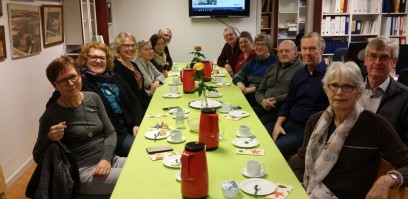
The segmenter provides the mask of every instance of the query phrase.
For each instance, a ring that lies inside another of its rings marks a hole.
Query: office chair
[[[347,61],[348,48],[337,48],[334,52],[334,54],[332,60],[333,61],[340,61],[344,62]]]
[[[397,81],[407,86],[408,86],[408,69],[407,69],[400,71],[398,78],[398,80]]]

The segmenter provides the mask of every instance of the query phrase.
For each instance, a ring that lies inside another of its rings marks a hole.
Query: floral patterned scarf
[[[328,134],[328,129],[330,124],[334,118],[334,109],[330,106],[325,110],[317,123],[309,141],[306,151],[305,164],[304,185],[310,198],[324,198],[326,199],[337,198],[322,182],[331,170],[337,161],[339,153],[340,153],[343,145],[350,131],[353,127],[363,109],[359,104],[356,104],[355,108],[346,118],[343,123],[338,126],[330,137],[328,141],[326,142]]]

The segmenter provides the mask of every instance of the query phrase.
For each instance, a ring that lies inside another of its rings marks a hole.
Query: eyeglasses
[[[313,53],[317,51],[319,49],[315,47],[307,48],[303,47],[302,46],[301,51],[305,52],[309,50],[309,51]]]
[[[376,61],[378,58],[380,62],[386,62],[390,60],[392,58],[388,56],[379,56],[379,57],[376,55],[372,53],[369,53],[369,54],[365,56],[371,61]]]
[[[346,93],[349,93],[353,91],[356,87],[356,86],[346,84],[342,85],[334,84],[328,84],[328,87],[330,91],[335,92],[336,92],[341,88],[342,91]]]
[[[268,45],[266,43],[262,42],[256,42],[254,45],[257,47],[265,47]]]
[[[136,47],[136,44],[122,44],[121,46],[125,48],[126,49],[130,49],[128,48],[132,49]]]
[[[79,76],[78,75],[74,75],[72,76],[71,76],[65,79],[61,80],[55,82],[56,84],[63,87],[64,86],[68,85],[68,81],[72,82],[76,82],[79,78]]]
[[[232,37],[234,33],[228,33],[230,34],[226,34],[225,33],[224,38]]]
[[[101,61],[106,61],[107,57],[106,59],[106,56],[101,56],[91,55],[87,55],[88,59],[90,59],[92,61],[96,61],[98,59]]]

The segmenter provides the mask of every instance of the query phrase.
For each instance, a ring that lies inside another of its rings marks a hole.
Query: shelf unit
[[[322,23],[314,23],[313,31],[320,32],[326,41],[326,48],[325,55],[329,56],[333,55],[334,50],[341,47],[348,47],[351,42],[356,42],[367,41],[371,38],[375,38],[379,35],[389,36],[391,38],[395,38],[401,44],[405,44],[407,35],[407,7],[401,2],[406,2],[406,0],[317,0],[315,5],[322,5],[320,9],[315,10],[314,21],[319,21]],[[399,5],[397,10],[395,10],[393,4],[397,3]]]
[[[289,39],[295,41],[297,35],[300,31],[305,29],[306,21],[306,12],[307,14],[306,0],[279,0],[277,20],[277,38],[276,42],[278,45],[281,41]]]
[[[261,9],[261,33],[272,35],[273,33],[273,2],[274,4],[273,0],[262,0]]]

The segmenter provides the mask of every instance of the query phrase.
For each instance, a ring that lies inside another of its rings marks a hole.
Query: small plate
[[[241,171],[242,174],[247,177],[252,178],[258,178],[262,177],[266,175],[265,170],[261,170],[260,174],[255,176],[250,175],[247,173],[247,169],[245,168],[244,167]]]
[[[150,139],[155,139],[155,135],[157,134],[160,129],[152,129],[148,131],[143,135],[147,138]],[[169,130],[165,130],[165,135],[158,135],[156,138],[157,140],[166,138],[170,135],[170,131]]]
[[[224,113],[228,113],[232,111],[233,110],[227,111],[225,111],[221,109],[219,109],[219,112]]]
[[[175,114],[177,112],[178,108],[171,108],[173,109],[169,109],[168,112],[171,114]],[[189,113],[189,109],[183,108],[181,109],[183,110],[185,114]]]
[[[231,111],[227,114],[230,115],[232,117],[240,118],[249,116],[249,113],[245,111],[239,110],[235,110]]]
[[[181,95],[177,93],[165,93],[167,94],[163,94],[162,97],[167,98],[177,98],[181,97]]]
[[[216,77],[218,76],[219,77],[225,77],[227,75],[223,73],[218,73],[213,75]]]
[[[184,114],[184,119],[188,118],[188,114]],[[176,119],[176,116],[174,114],[172,115],[173,119]]]
[[[207,99],[208,104],[208,108],[217,108],[221,107],[223,103],[222,102],[217,100]],[[190,107],[200,109],[205,107],[202,107],[202,99],[197,99],[199,100],[194,100],[188,103],[188,104]]]
[[[168,167],[173,168],[180,168],[181,164],[181,155],[177,154],[178,155],[173,155],[167,156],[163,158],[163,164]]]
[[[244,138],[248,138],[253,136],[254,135],[251,131],[248,135],[243,136],[245,135],[241,135],[239,131],[237,131],[236,134],[237,137]]]
[[[251,148],[255,147],[259,145],[259,141],[255,139],[255,138],[250,141],[251,142],[245,143],[245,141],[247,141],[251,138],[236,138],[232,140],[232,144],[235,146],[239,147],[240,148]]]
[[[184,137],[183,135],[180,140],[173,140],[170,135],[168,138],[167,136],[167,141],[171,143],[181,143],[185,141],[186,139],[185,135]]]
[[[249,194],[254,195],[255,193],[255,188],[254,190],[255,185],[258,185],[260,188],[257,193],[257,195],[267,195],[274,192],[276,189],[276,185],[268,180],[260,178],[252,178],[242,181],[239,185],[240,189],[245,192]]]
[[[175,175],[176,180],[180,182],[181,180],[181,171],[178,171]]]
[[[224,96],[221,94],[223,93],[218,92],[214,92],[216,93],[209,95],[211,94],[207,94],[207,97],[212,98],[216,98]]]

